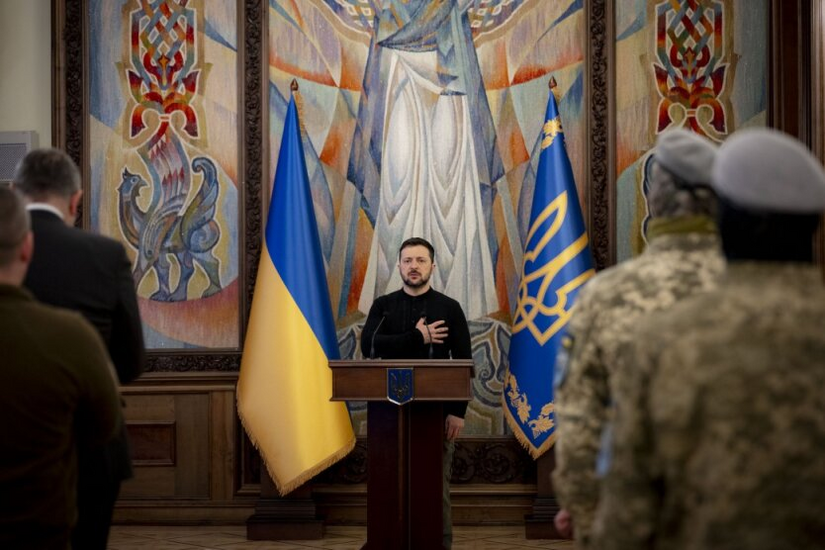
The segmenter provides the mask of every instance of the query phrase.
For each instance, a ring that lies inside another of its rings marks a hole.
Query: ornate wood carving
[[[166,352],[149,352],[146,372],[179,372],[202,371],[239,371],[241,356],[240,352],[218,354],[214,353]]]
[[[85,180],[86,172],[84,163],[85,111],[85,97],[84,60],[86,53],[84,38],[86,6],[84,0],[65,0],[62,21],[58,17],[58,23],[61,27],[58,32],[58,36],[62,37],[62,58],[65,64],[64,77],[59,100],[65,107],[63,114],[67,117],[60,134],[53,137],[58,147],[62,148],[75,162],[80,167]],[[83,202],[81,200],[75,226],[82,226],[86,214]]]
[[[241,339],[244,334],[251,306],[257,268],[261,250],[264,170],[266,163],[264,155],[266,141],[264,133],[265,98],[268,98],[262,72],[267,63],[263,53],[267,51],[264,37],[266,9],[269,3],[258,0],[244,0],[243,24],[244,23],[242,48],[243,66],[243,113],[242,150],[245,180],[242,184],[244,211],[240,217],[244,231],[240,247],[243,251],[241,272],[246,292],[242,295],[241,312]]]
[[[457,485],[518,483],[529,484],[536,482],[536,464],[514,438],[463,438],[457,440],[453,463],[453,474],[451,483]],[[315,478],[317,483],[349,485],[367,482],[367,443],[365,438],[359,438],[355,448],[347,457]]]
[[[453,464],[452,484],[466,484],[485,483],[492,484],[515,483],[529,484],[536,482],[536,464],[523,447],[514,438],[488,439],[476,439],[457,440]]]
[[[355,447],[345,458],[323,472],[314,479],[315,483],[339,484],[349,485],[367,483],[367,443],[365,437],[359,437]]]
[[[84,45],[85,17],[85,2],[81,0],[64,0],[64,23],[62,31],[63,39],[63,54],[65,61],[65,81],[64,86],[65,114],[66,118],[64,142],[58,143],[80,167],[84,167],[84,132],[85,128],[84,119],[86,112],[84,103],[85,93],[84,68],[84,59],[86,52]]]
[[[614,154],[610,146],[614,112],[611,90],[613,83],[614,19],[612,6],[605,0],[590,0],[585,4],[589,39],[586,45],[586,70],[589,87],[585,111],[589,113],[587,163],[590,170],[588,193],[588,226],[591,237],[591,248],[597,269],[601,270],[615,263],[615,224],[614,220],[615,186],[615,169]]]

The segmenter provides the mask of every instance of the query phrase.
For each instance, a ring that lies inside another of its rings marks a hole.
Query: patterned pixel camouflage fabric
[[[619,350],[620,361],[635,364],[617,403],[612,455],[593,531],[593,547],[601,549],[697,549],[800,550],[825,548],[825,307],[825,290],[819,270],[809,265],[737,262],[730,264],[717,289],[645,319],[640,329],[641,338]]]
[[[598,481],[595,470],[600,441],[620,373],[615,360],[617,351],[623,343],[632,338],[640,319],[654,311],[668,308],[685,297],[712,288],[722,271],[724,263],[712,223],[685,224],[673,223],[666,219],[656,219],[658,234],[641,256],[600,273],[585,285],[578,297],[568,327],[568,334],[572,340],[566,372],[557,373],[555,398],[558,439],[556,445],[556,467],[553,474],[554,491],[561,506],[569,511],[573,518],[575,537],[581,547],[586,547],[598,498]],[[683,228],[705,227],[702,231],[668,233],[668,225]]]

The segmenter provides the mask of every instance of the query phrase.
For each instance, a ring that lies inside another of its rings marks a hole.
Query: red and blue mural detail
[[[726,111],[721,98],[725,90],[729,65],[726,61],[724,4],[718,0],[668,0],[655,5],[656,53],[657,62],[653,63],[656,86],[661,99],[658,105],[656,133],[661,132],[672,125],[671,108],[676,105],[684,111],[685,119],[684,126],[697,133],[717,139],[727,133],[728,127]],[[701,122],[697,114],[701,108],[708,109],[711,114],[707,122]]]
[[[199,293],[202,298],[221,291],[220,262],[213,252],[222,232],[215,218],[219,184],[215,163],[209,157],[199,156],[190,160],[183,140],[200,137],[200,121],[192,103],[198,92],[202,73],[196,47],[196,14],[185,1],[159,0],[154,2],[143,1],[130,14],[130,65],[125,71],[131,97],[134,102],[130,115],[129,138],[136,138],[152,123],[155,129],[136,149],[148,175],[148,179],[123,167],[121,183],[118,187],[120,225],[126,241],[138,252],[133,271],[136,285],[140,285],[146,274],[153,270],[157,279],[157,289],[149,298],[157,301],[174,302],[187,300],[190,281],[198,265],[208,278],[208,286]],[[151,200],[142,208],[138,199],[143,188],[149,188]],[[183,115],[183,125],[172,124],[175,113]],[[198,188],[191,200],[189,196],[193,188]],[[173,284],[173,261],[177,275]]]

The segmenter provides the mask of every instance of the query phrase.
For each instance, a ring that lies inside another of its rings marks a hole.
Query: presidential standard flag
[[[289,104],[281,144],[251,311],[243,353],[237,391],[238,410],[245,430],[258,450],[280,494],[285,495],[348,454],[354,446],[355,439],[345,402],[331,402],[332,376],[327,361],[340,357],[303,150],[295,101],[293,96]]]
[[[507,421],[517,438],[536,460],[555,442],[555,422],[553,398],[553,371],[563,332],[576,296],[583,283],[594,274],[585,230],[570,162],[566,152],[563,133],[555,97],[551,91],[547,106],[528,233],[526,238],[517,303],[514,314],[509,354],[509,370],[502,395],[503,408]]]

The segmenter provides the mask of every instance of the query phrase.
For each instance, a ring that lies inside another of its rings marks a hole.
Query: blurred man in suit
[[[82,194],[79,170],[68,155],[56,149],[39,149],[30,152],[19,165],[13,183],[30,201],[28,207],[37,246],[24,284],[40,301],[80,312],[96,327],[107,347],[121,384],[129,383],[140,375],[145,365],[145,352],[140,319],[130,262],[122,245],[112,239],[73,228]],[[122,424],[118,437],[105,446],[84,451],[80,454],[78,496],[79,516],[73,539],[73,546],[84,550],[105,549],[114,506],[122,480],[132,476],[131,462],[125,428]]]
[[[21,285],[33,253],[33,239],[22,197],[8,188],[0,186],[0,347],[3,357],[0,373],[0,533],[0,548],[67,549],[76,514],[77,448],[92,444],[101,445],[114,434],[121,423],[120,410],[114,377],[103,343],[93,327],[78,314],[38,303]]]

